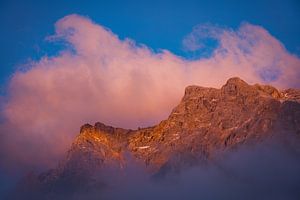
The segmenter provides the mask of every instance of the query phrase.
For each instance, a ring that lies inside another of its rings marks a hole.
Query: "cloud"
[[[51,57],[46,56],[34,62],[28,63],[26,70],[15,72],[9,83],[8,96],[3,108],[2,116],[5,122],[1,124],[1,159],[3,163],[9,163],[4,159],[8,153],[14,166],[53,166],[65,152],[74,137],[78,134],[80,126],[85,123],[92,123],[99,121],[116,126],[131,128],[152,125],[167,117],[171,110],[180,100],[187,85],[195,84],[204,86],[219,87],[229,78],[236,75],[251,83],[270,83],[281,88],[300,86],[300,61],[298,57],[289,53],[282,44],[262,27],[244,23],[237,31],[227,28],[222,28],[209,25],[195,27],[192,33],[183,39],[186,48],[193,51],[206,46],[201,45],[201,40],[210,37],[218,41],[218,46],[209,58],[201,58],[194,60],[185,59],[166,50],[154,52],[145,45],[137,44],[131,39],[122,40],[108,29],[93,22],[88,18],[77,15],[69,15],[59,20],[55,25],[55,34],[47,39],[53,42],[62,41],[67,45],[57,56]]]
[[[299,153],[291,152],[290,146],[280,144],[274,139],[266,141],[259,144],[244,146],[237,149],[226,152],[221,152],[209,161],[193,167],[185,168],[179,172],[169,174],[163,178],[159,179],[154,179],[149,176],[142,166],[137,163],[129,162],[121,171],[117,170],[107,170],[100,180],[96,178],[96,172],[93,176],[93,181],[88,190],[83,187],[76,190],[70,190],[69,185],[67,181],[59,187],[47,193],[45,189],[40,193],[38,189],[35,191],[28,191],[29,193],[16,192],[12,193],[18,197],[13,199],[48,199],[51,197],[53,199],[75,200],[84,199],[88,200],[107,199],[113,200],[116,199],[143,199],[147,200],[156,199],[172,199],[176,200],[185,199],[205,199],[209,200],[222,199],[256,199],[260,200],[265,199],[276,199],[294,200],[299,199],[300,194],[299,189],[300,179],[297,175],[300,169]]]
[[[202,165],[182,170],[180,173],[171,175],[160,181],[152,182],[146,178],[141,179],[138,173],[132,174],[129,170],[130,177],[125,177],[125,182],[115,183],[114,188],[109,190],[103,190],[102,195],[108,199],[119,199],[123,197],[130,199],[206,199],[285,199],[298,199],[300,194],[298,189],[300,181],[300,176],[295,176],[300,168],[299,155],[291,153],[286,146],[281,145],[273,141],[268,141],[257,145],[245,146],[234,151],[223,152],[213,161]],[[97,199],[95,194],[92,199]]]
[[[272,36],[262,27],[247,23],[243,23],[237,31],[229,28],[223,28],[207,24],[196,26],[190,34],[184,38],[183,43],[186,50],[195,51],[199,49],[207,48],[206,39],[213,39],[218,41],[219,46],[213,53],[211,57],[206,60],[201,59],[193,61],[194,68],[200,69],[205,73],[200,73],[203,74],[208,73],[214,77],[224,80],[224,77],[239,76],[251,83],[257,82],[271,84],[280,88],[291,87],[300,87],[300,65],[299,58],[295,55],[290,54],[285,48],[282,43]],[[210,81],[211,86],[215,84]]]

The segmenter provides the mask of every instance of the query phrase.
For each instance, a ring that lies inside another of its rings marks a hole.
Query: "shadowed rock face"
[[[107,126],[98,122],[94,126],[87,124],[81,127],[80,133],[75,140],[67,154],[66,159],[55,169],[42,174],[38,178],[40,187],[51,188],[55,191],[59,186],[67,183],[72,188],[82,188],[81,182],[87,188],[94,184],[106,184],[101,182],[102,178],[106,176],[107,170],[116,170],[121,171],[128,163],[133,161],[141,164],[150,175],[160,175],[212,159],[217,152],[235,148],[242,144],[256,143],[271,137],[278,137],[290,144],[289,135],[297,138],[293,142],[299,151],[300,125],[300,91],[293,89],[279,91],[272,86],[258,85],[250,85],[238,78],[231,78],[221,89],[209,88],[197,86],[188,86],[182,99],[178,106],[174,108],[168,118],[155,126],[136,130],[129,130]]]

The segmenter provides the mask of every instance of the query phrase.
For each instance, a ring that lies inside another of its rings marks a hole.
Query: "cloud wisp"
[[[185,59],[166,50],[155,52],[145,45],[137,44],[131,39],[122,40],[108,29],[93,22],[88,18],[77,15],[69,15],[59,20],[55,25],[55,34],[47,39],[54,42],[58,40],[65,42],[66,46],[57,56],[51,57],[46,56],[35,62],[29,63],[26,70],[16,72],[11,79],[9,84],[7,101],[3,106],[2,117],[5,121],[1,125],[1,158],[9,151],[10,159],[20,166],[25,164],[37,166],[53,166],[62,155],[78,132],[80,125],[100,121],[111,125],[129,128],[152,125],[167,117],[171,110],[182,98],[185,86],[193,84],[204,86],[219,87],[230,77],[238,76],[250,83],[269,83],[281,88],[290,87],[300,87],[300,59],[296,56],[289,53],[282,44],[262,27],[244,23],[236,30],[208,25],[196,26],[192,32],[184,40],[185,49],[194,51],[205,46],[201,43],[202,39],[211,38],[217,40],[219,44],[210,57],[193,60]]]

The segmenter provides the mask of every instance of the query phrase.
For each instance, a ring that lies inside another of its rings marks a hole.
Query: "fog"
[[[235,149],[219,153],[212,159],[206,162],[202,162],[194,166],[182,168],[180,172],[170,172],[166,176],[154,178],[142,167],[132,160],[121,172],[114,171],[106,172],[106,177],[101,180],[105,182],[104,186],[91,188],[85,191],[74,191],[66,193],[55,194],[43,196],[31,196],[30,199],[34,197],[37,199],[66,199],[74,200],[85,199],[90,200],[105,199],[109,200],[126,199],[136,200],[141,199],[149,200],[156,199],[170,199],[177,200],[186,199],[197,200],[201,199],[210,200],[222,199],[226,200],[243,199],[249,200],[256,199],[295,200],[300,198],[300,176],[299,172],[300,168],[300,152],[288,145],[272,141],[267,141],[257,144],[245,145]],[[24,199],[23,195],[20,199]]]
[[[178,174],[171,174],[161,180],[152,181],[141,179],[138,175],[136,179],[135,173],[131,173],[122,184],[117,185],[112,189],[108,191],[103,191],[105,199],[187,199],[205,199],[209,200],[220,199],[294,199],[299,199],[300,195],[300,153],[278,144],[265,142],[259,145],[242,147],[240,149],[220,154],[215,160],[202,165],[184,169]]]

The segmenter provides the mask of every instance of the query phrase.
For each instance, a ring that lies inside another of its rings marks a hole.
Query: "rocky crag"
[[[258,84],[250,85],[238,78],[231,78],[219,89],[196,86],[188,86],[185,90],[185,94],[178,106],[174,108],[168,118],[155,126],[136,130],[130,130],[108,126],[98,122],[94,126],[87,124],[82,126],[79,134],[74,141],[65,158],[57,168],[30,179],[43,190],[58,191],[61,185],[65,189],[67,184],[71,191],[75,188],[86,189],[96,185],[106,185],[101,181],[109,168],[121,171],[132,161],[139,163],[152,176],[162,176],[170,172],[178,171],[183,168],[212,159],[218,152],[236,148],[240,145],[245,144],[257,143],[271,137],[276,137],[299,150],[300,134],[300,90],[292,89],[280,91],[271,86]],[[292,143],[288,136],[293,136]]]

